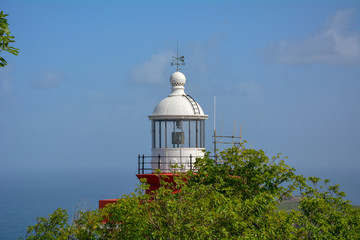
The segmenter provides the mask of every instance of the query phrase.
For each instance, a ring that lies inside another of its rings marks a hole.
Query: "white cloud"
[[[182,51],[181,43],[180,46],[179,53],[181,56],[185,55],[185,61],[186,65],[181,67],[185,74],[185,75],[193,70],[194,74],[201,72],[202,74],[207,73],[214,75],[213,72],[219,69],[220,61],[218,55],[218,46],[223,36],[221,33],[217,33],[209,37],[207,42],[195,41],[188,42],[183,49],[186,51]],[[150,59],[134,67],[129,73],[129,77],[132,82],[139,83],[143,83],[155,85],[160,85],[165,83],[168,79],[168,72],[177,69],[170,66],[171,61],[173,56],[176,56],[176,51],[168,50],[155,54],[153,54]]]
[[[356,11],[355,9],[346,9],[338,11],[335,15],[330,18],[321,30],[301,41],[282,40],[271,44],[261,52],[261,54],[266,62],[272,62],[290,64],[310,64],[314,63],[327,64],[349,64],[360,63],[360,32],[352,31],[348,31],[349,24]]]
[[[156,85],[162,83],[169,78],[166,75],[166,71],[169,67],[172,56],[174,56],[173,52],[168,50],[157,54],[152,55],[150,59],[134,67],[130,72],[130,78],[132,82],[141,83],[154,84]]]
[[[35,83],[35,87],[38,88],[44,89],[53,88],[59,85],[59,84],[63,79],[63,75],[61,72],[52,70],[45,70],[40,74]]]

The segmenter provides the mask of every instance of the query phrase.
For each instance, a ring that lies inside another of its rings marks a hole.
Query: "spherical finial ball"
[[[178,72],[174,72],[170,77],[170,83],[173,87],[178,86],[184,86],[186,82],[186,79],[184,74],[180,72],[176,71]]]

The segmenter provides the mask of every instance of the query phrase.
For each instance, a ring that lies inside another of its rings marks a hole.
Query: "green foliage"
[[[68,215],[66,210],[64,210],[60,209],[55,210],[54,213],[49,215],[48,218],[40,217],[37,218],[37,223],[33,226],[29,226],[27,229],[28,233],[34,232],[34,234],[27,237],[26,239],[35,240],[35,239],[44,240],[63,239],[67,239],[67,235],[70,233],[70,229],[67,223],[68,219]]]
[[[360,239],[360,213],[359,209],[355,209],[351,206],[349,201],[342,199],[345,197],[345,193],[339,190],[339,185],[329,186],[324,191],[324,185],[316,186],[322,181],[318,178],[314,177],[309,177],[309,181],[314,185],[312,187],[308,186],[306,187],[299,207],[302,213],[297,223],[301,226],[301,233],[311,239],[331,239],[337,236],[341,236],[342,239]],[[324,182],[325,186],[330,180],[325,180]]]
[[[5,51],[6,51],[14,55],[18,55],[18,48],[11,47],[9,44],[15,42],[13,39],[15,37],[10,35],[9,25],[6,18],[8,15],[3,13],[3,11],[1,11],[0,14],[0,52]],[[6,60],[2,57],[0,55],[0,67],[3,67],[7,65],[7,64]]]
[[[217,163],[206,154],[206,157],[197,161],[197,165],[199,169],[198,173],[195,177],[191,179],[195,184],[216,185],[218,190],[228,196],[238,197],[242,199],[248,199],[263,193],[275,195],[281,198],[290,194],[294,189],[295,185],[290,185],[286,188],[282,185],[287,182],[291,182],[295,175],[294,173],[295,169],[285,164],[284,159],[281,159],[281,154],[279,154],[270,161],[262,150],[246,149],[233,147],[220,153],[220,158]]]
[[[45,219],[41,218],[39,223],[28,229],[30,235],[29,239],[40,239],[45,236],[49,239],[60,239],[69,235],[73,236],[79,239],[360,239],[360,210],[352,208],[348,201],[343,200],[344,193],[339,190],[339,185],[327,186],[330,180],[325,180],[323,185],[320,179],[313,177],[307,179],[302,176],[295,174],[295,169],[285,164],[285,159],[278,155],[270,160],[262,150],[246,149],[241,144],[240,148],[234,147],[222,152],[216,163],[207,152],[203,159],[197,159],[195,172],[182,173],[174,172],[174,183],[167,182],[164,175],[157,171],[161,186],[157,191],[151,194],[143,194],[144,190],[150,188],[144,181],[135,192],[122,198],[115,204],[111,204],[100,210],[80,212],[71,224],[67,224],[66,216],[64,210],[58,210]],[[299,188],[301,192],[299,211],[285,211],[279,209],[279,203],[290,196]],[[174,189],[179,192],[173,194]]]

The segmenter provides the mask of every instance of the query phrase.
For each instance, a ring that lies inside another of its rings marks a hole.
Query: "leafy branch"
[[[7,23],[7,18],[8,14],[4,14],[2,10],[0,13],[0,52],[4,51],[9,52],[9,53],[14,55],[18,55],[20,49],[10,46],[10,43],[16,42],[14,40],[15,37],[11,35],[8,22]],[[0,67],[3,67],[7,65],[7,61],[1,56],[0,57]]]

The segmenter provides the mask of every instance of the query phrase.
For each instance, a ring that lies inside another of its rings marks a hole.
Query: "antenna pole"
[[[174,55],[171,62],[171,66],[176,65],[176,71],[177,71],[181,70],[180,65],[184,66],[185,64],[184,60],[184,56],[179,56],[178,40],[177,43],[177,49],[176,58]]]
[[[217,139],[216,132],[216,96],[214,96],[214,150],[215,160],[217,164],[217,151],[216,146],[217,148],[216,143]]]
[[[240,129],[240,140],[242,140],[242,130],[243,126],[241,124]]]
[[[222,133],[223,128],[224,118],[222,118],[222,122],[220,131],[220,135],[217,137],[219,137],[219,141],[221,144],[221,137],[223,136]]]
[[[179,70],[179,63],[178,60],[179,62],[178,49],[178,40],[177,42],[177,55],[176,59],[177,71]]]
[[[235,133],[236,125],[236,119],[234,122],[233,133],[232,140],[232,144],[234,144]]]
[[[214,96],[214,132],[216,129],[216,96]]]

